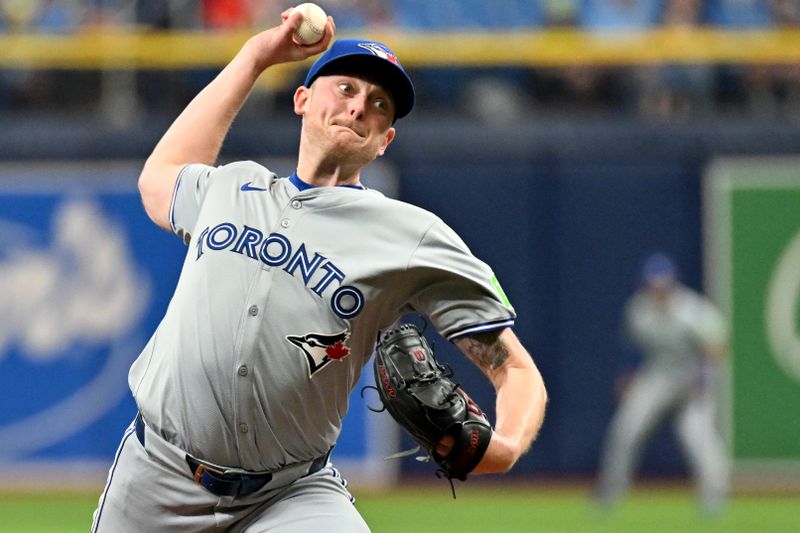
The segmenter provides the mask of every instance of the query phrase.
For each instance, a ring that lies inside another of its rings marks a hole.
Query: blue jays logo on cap
[[[309,88],[317,77],[336,73],[336,71],[359,66],[365,68],[380,79],[387,90],[392,93],[396,109],[394,120],[401,118],[410,113],[414,106],[415,100],[415,91],[410,78],[402,66],[396,55],[383,43],[361,39],[341,39],[334,42],[330,48],[313,64],[308,73],[303,85]]]
[[[395,55],[387,48],[379,43],[373,42],[366,42],[364,43],[359,43],[358,46],[370,51],[375,55],[384,59],[386,59],[399,66],[399,61]]]

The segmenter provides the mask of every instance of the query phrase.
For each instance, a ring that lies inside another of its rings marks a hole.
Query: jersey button
[[[238,368],[238,374],[243,377],[247,375],[249,371],[246,365],[243,365]]]
[[[251,316],[256,316],[258,313],[258,309],[257,305],[252,305],[249,309],[248,311]]]
[[[290,221],[287,219],[282,219],[280,223],[280,225],[284,228],[288,228],[290,224]]]
[[[240,432],[245,433],[249,432],[249,428],[247,424],[245,423],[241,423],[240,422],[239,427]]]
[[[302,206],[302,202],[298,200],[293,200],[291,206],[295,209],[300,209]]]

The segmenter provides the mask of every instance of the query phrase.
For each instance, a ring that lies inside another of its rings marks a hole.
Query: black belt
[[[214,466],[200,461],[187,454],[186,460],[196,483],[204,487],[215,495],[224,496],[243,497],[258,491],[269,483],[273,477],[273,473],[245,473],[224,471]],[[310,475],[324,468],[327,463],[330,453],[329,452],[311,462],[308,472],[304,475]],[[135,422],[135,432],[138,440],[144,447],[145,441],[145,425],[141,414],[137,414]]]

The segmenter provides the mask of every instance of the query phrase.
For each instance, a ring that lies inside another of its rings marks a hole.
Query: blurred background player
[[[601,459],[599,482],[595,495],[602,506],[610,507],[624,495],[631,482],[635,468],[648,439],[666,417],[674,415],[677,435],[697,485],[702,506],[709,513],[715,513],[726,500],[728,489],[728,478],[726,452],[716,424],[716,380],[719,364],[725,355],[726,329],[722,315],[708,299],[680,282],[673,262],[666,254],[658,253],[647,258],[642,269],[642,287],[629,299],[624,312],[625,335],[643,357],[643,363],[622,390],[620,403],[608,430]]]

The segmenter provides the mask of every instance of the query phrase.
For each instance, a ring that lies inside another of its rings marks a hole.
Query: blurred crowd
[[[278,19],[282,11],[300,2],[288,2],[284,0],[0,0],[0,32],[13,32],[70,33],[101,26],[171,29],[199,28],[214,29],[239,29],[268,26]],[[353,28],[395,23],[394,14],[398,6],[404,3],[381,0],[318,0],[318,4],[325,8],[328,13],[334,15],[340,27]],[[422,6],[428,2],[416,2]]]
[[[800,0],[494,0],[316,0],[318,4],[336,18],[338,27],[346,30],[382,26],[432,30],[473,29],[517,29],[560,26],[574,26],[593,31],[644,29],[664,25],[710,25],[731,28],[797,26],[800,15]],[[0,31],[74,32],[86,26],[101,25],[132,25],[162,28],[242,28],[270,24],[285,9],[297,3],[284,0],[0,0]]]
[[[528,113],[589,115],[628,114],[651,120],[686,120],[723,113],[772,119],[800,120],[800,65],[686,64],[682,63],[632,66],[585,65],[541,68],[426,68],[413,72],[419,88],[421,108],[466,111],[488,121],[507,121],[526,117]],[[800,29],[800,0],[465,0],[320,0],[316,1],[336,19],[339,32],[395,30],[444,32],[457,30],[524,31],[568,27],[599,34],[670,28],[710,27],[730,30],[755,29],[761,30]],[[0,35],[18,33],[73,33],[106,26],[143,29],[187,29],[244,30],[273,26],[284,9],[298,3],[285,0],[0,0]],[[54,73],[36,73],[0,70],[0,108],[21,108],[48,105],[56,92],[61,94],[61,104],[70,103],[63,93],[42,87],[42,79]],[[179,109],[202,78],[189,74],[190,83],[176,79],[188,73],[134,73],[137,106],[171,107],[163,98],[175,97]],[[73,84],[99,83],[96,73],[60,74]],[[147,88],[166,82],[179,90],[147,92]]]

